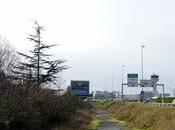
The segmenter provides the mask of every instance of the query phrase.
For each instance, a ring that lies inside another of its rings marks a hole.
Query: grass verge
[[[116,124],[118,124],[116,125],[122,127],[123,130],[148,130],[146,129],[142,129],[134,128],[133,125],[130,124],[124,121],[116,119],[117,118],[111,117],[108,119],[108,121],[113,123]]]
[[[132,130],[175,130],[175,124],[174,126],[175,118],[175,108],[171,107],[157,107],[150,104],[127,103],[115,102],[110,103],[108,102],[101,102],[96,104],[98,104],[98,107],[100,107],[107,111],[112,117],[111,119],[108,119],[112,122],[116,123],[120,125],[127,125]]]
[[[108,120],[108,121],[116,124],[120,126],[125,126],[126,128],[127,124],[125,121],[122,121],[112,117],[111,116]]]
[[[97,127],[103,122],[95,117],[93,117],[93,118],[89,125],[88,126],[88,130],[97,130]]]

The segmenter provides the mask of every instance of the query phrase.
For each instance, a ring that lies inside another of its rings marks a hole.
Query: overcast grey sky
[[[168,89],[175,87],[175,50],[175,0],[1,0],[0,15],[0,34],[6,37],[17,50],[24,52],[31,48],[30,44],[26,37],[31,31],[33,24],[31,20],[38,20],[41,25],[44,25],[46,30],[43,36],[45,41],[53,44],[60,43],[62,44],[53,50],[53,53],[59,58],[67,59],[67,64],[71,66],[71,68],[63,73],[63,77],[66,81],[66,84],[69,84],[69,80],[73,79],[80,80],[91,80],[91,90],[105,90],[105,79],[107,79],[107,89],[111,91],[112,74],[115,74],[114,81],[114,89],[120,89],[121,79],[121,67],[124,63],[125,67],[125,81],[126,79],[126,73],[129,72],[141,73],[140,53],[142,44],[147,45],[144,49],[144,77],[147,78],[153,73],[160,75],[160,83],[165,83],[166,87],[166,91],[171,91]],[[127,91],[136,91],[134,90],[128,89]]]

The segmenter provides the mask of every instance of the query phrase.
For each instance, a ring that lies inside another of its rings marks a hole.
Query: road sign
[[[153,80],[140,80],[140,85],[144,87],[154,87],[154,83]]]
[[[71,89],[72,93],[78,96],[82,96],[89,95],[89,81],[77,81],[73,80],[72,82],[71,80]]]
[[[138,87],[138,74],[132,73],[128,74],[127,75],[127,83],[128,87]]]

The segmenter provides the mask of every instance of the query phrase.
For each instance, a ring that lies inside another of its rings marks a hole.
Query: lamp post
[[[145,46],[146,45],[142,45],[141,48],[141,66],[142,80],[141,85],[142,89],[141,94],[141,101],[142,103],[144,99],[144,95],[143,86],[144,88],[143,81],[144,77],[143,72],[143,49]]]
[[[141,48],[141,66],[142,78],[142,92],[143,90],[143,77],[144,79],[143,72],[143,49],[145,46],[146,45],[142,45]]]

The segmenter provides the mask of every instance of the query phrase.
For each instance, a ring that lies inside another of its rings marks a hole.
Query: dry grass
[[[72,120],[68,122],[65,122],[65,124],[63,124],[59,126],[60,125],[54,126],[55,127],[51,130],[87,130],[88,128],[88,126],[91,120],[92,120],[91,118],[91,114],[89,110],[84,108],[85,109],[80,108],[82,109],[78,109],[76,114]]]
[[[149,130],[175,130],[175,108],[171,107],[157,107],[147,104],[125,104],[117,102],[113,103],[106,103],[111,105],[106,105],[105,103],[101,103],[97,105],[105,107],[105,109],[117,120],[121,121],[125,121],[131,127],[134,129]]]
[[[93,118],[89,125],[88,126],[87,130],[96,130],[98,126],[103,122],[95,117],[93,117]]]

